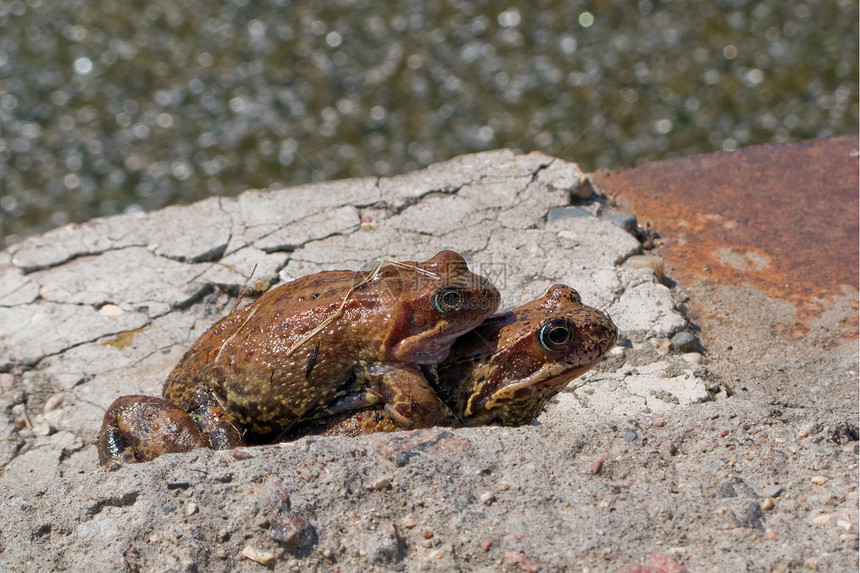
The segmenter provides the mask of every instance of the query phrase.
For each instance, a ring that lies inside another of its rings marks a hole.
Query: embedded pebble
[[[366,489],[371,490],[378,490],[387,488],[391,485],[390,478],[385,477],[375,480],[372,484],[368,485]]]
[[[199,508],[197,504],[193,502],[191,502],[187,504],[185,511],[185,515],[187,516],[191,516],[197,513]]]
[[[638,435],[634,430],[629,430],[625,432],[624,436],[624,440],[628,442],[631,442],[637,439]]]
[[[34,435],[43,437],[52,434],[54,430],[48,421],[41,415],[32,416],[31,423],[32,431]]]
[[[269,533],[270,538],[276,541],[281,542],[294,547],[302,547],[308,543],[313,535],[314,529],[312,525],[302,516],[297,516],[290,519],[280,515],[273,518]]]
[[[248,450],[239,448],[233,448],[230,452],[231,457],[237,460],[245,460],[249,459],[253,457],[251,453]]]
[[[697,346],[697,338],[689,332],[681,331],[672,336],[670,342],[673,349],[681,351],[694,351]]]
[[[818,485],[824,485],[828,480],[829,479],[824,476],[819,475],[812,477],[810,480],[813,484]]]
[[[496,499],[494,493],[489,491],[484,493],[480,495],[480,501],[485,505],[489,505],[493,503]]]
[[[46,401],[43,407],[43,413],[46,414],[58,408],[63,404],[64,398],[64,393],[59,392],[50,396]]]
[[[274,553],[266,551],[258,550],[247,544],[241,551],[241,556],[265,566],[271,564],[276,558]]]
[[[774,486],[770,488],[769,488],[766,493],[767,497],[775,498],[780,496],[784,489],[780,486]]]
[[[637,225],[637,219],[635,215],[625,212],[616,212],[608,214],[608,220],[615,225],[631,233],[635,232]]]
[[[817,516],[813,519],[813,523],[820,525],[826,524],[830,521],[831,517],[831,516],[827,514],[824,514]]]
[[[697,352],[691,352],[680,355],[682,356],[680,357],[693,366],[698,365],[702,363],[704,358],[702,355]]]
[[[418,523],[418,516],[414,513],[410,513],[405,516],[401,522],[402,527],[410,529],[416,527]]]
[[[769,510],[773,508],[774,506],[774,499],[770,497],[768,497],[762,502],[761,507],[764,510]]]
[[[117,316],[123,314],[125,311],[120,307],[116,305],[112,304],[105,304],[97,311],[104,316]]]

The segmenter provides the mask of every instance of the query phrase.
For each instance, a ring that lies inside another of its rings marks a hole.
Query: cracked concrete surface
[[[674,524],[670,516],[679,503],[691,505],[689,519],[706,519],[726,503],[695,490],[665,502],[654,488],[678,488],[684,479],[670,463],[689,438],[684,426],[691,410],[719,412],[726,393],[711,393],[701,355],[670,353],[669,337],[688,327],[672,289],[662,285],[653,265],[627,263],[643,251],[637,238],[609,220],[605,198],[595,194],[576,165],[536,153],[521,155],[503,150],[461,157],[398,177],[338,181],[285,189],[257,190],[146,214],[118,216],[67,226],[21,242],[0,255],[0,481],[8,493],[0,503],[6,517],[0,525],[0,569],[25,570],[38,563],[60,569],[171,571],[253,571],[269,566],[311,570],[533,570],[605,569],[644,559],[640,544],[658,550],[642,528],[652,527],[682,562],[686,523]],[[94,441],[105,408],[120,394],[159,394],[162,381],[190,344],[236,304],[240,291],[261,292],[271,285],[320,270],[369,268],[381,260],[425,259],[444,247],[459,251],[499,288],[506,308],[540,296],[558,281],[579,289],[585,303],[606,310],[620,327],[620,342],[604,363],[571,384],[532,428],[437,429],[358,438],[304,439],[291,444],[229,452],[198,451],[106,473],[98,468]],[[630,532],[616,531],[624,519],[636,524]],[[107,557],[95,563],[87,555],[94,550]],[[620,523],[610,510],[625,505]],[[744,498],[732,514],[742,512],[751,501]],[[671,474],[653,474],[653,468],[668,466]]]

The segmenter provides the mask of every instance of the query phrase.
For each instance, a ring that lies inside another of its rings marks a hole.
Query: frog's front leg
[[[457,425],[457,420],[428,382],[426,377],[417,366],[405,365],[398,363],[383,363],[367,367],[364,376],[369,383],[370,393],[378,393],[386,414],[399,426],[404,429]]]
[[[117,463],[132,463],[152,460],[165,453],[186,452],[199,447],[207,446],[208,442],[195,421],[183,410],[165,399],[149,396],[134,395],[122,397],[113,402],[106,412],[97,442],[99,459],[102,466],[109,467]]]

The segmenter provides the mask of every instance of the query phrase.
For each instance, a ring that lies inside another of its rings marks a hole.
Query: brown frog
[[[595,365],[616,343],[617,328],[606,314],[582,304],[578,291],[557,283],[541,298],[504,313],[490,317],[478,327],[457,339],[447,359],[435,368],[425,368],[425,373],[436,391],[455,416],[454,426],[474,426],[494,424],[513,426],[530,424],[538,417],[547,402],[571,381]],[[384,409],[376,407],[331,416],[322,423],[308,423],[292,436],[321,432],[327,435],[355,435],[404,429]]]
[[[371,272],[329,271],[303,277],[269,291],[254,302],[222,319],[193,344],[166,380],[162,397],[128,396],[117,399],[106,412],[98,441],[100,463],[147,461],[163,453],[184,451],[206,446],[221,450],[264,440],[322,412],[351,411],[369,402],[378,403],[403,427],[452,423],[452,415],[426,380],[419,365],[442,362],[456,338],[479,324],[499,307],[499,292],[488,280],[469,271],[463,258],[453,251],[442,251],[426,262],[390,263]]]

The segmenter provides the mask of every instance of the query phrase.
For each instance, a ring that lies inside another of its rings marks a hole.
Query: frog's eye
[[[449,313],[458,310],[463,306],[465,299],[464,293],[458,287],[446,287],[435,294],[432,299],[432,303],[435,309],[442,313]]]
[[[572,330],[568,322],[563,319],[555,319],[544,325],[538,332],[538,338],[541,345],[548,350],[560,350],[566,347],[570,342],[573,336]]]

